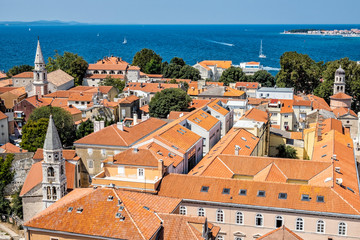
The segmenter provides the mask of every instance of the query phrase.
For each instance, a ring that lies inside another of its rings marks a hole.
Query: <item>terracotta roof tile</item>
[[[218,102],[220,101],[217,100],[213,101],[207,105],[209,107],[217,112],[222,115],[225,116],[229,113],[229,111],[218,104]]]
[[[198,63],[203,66],[203,65],[206,66],[212,66],[217,65],[218,68],[222,68],[226,69],[231,67],[232,63],[232,61],[226,61],[210,60],[205,60],[201,62]]]
[[[220,122],[221,121],[202,110],[200,110],[188,117],[187,120],[200,127],[206,130],[206,131],[210,131],[216,124]]]
[[[14,145],[9,142],[5,144],[0,147],[1,148],[5,150],[4,153],[15,153],[28,152],[27,150],[23,149],[20,148]]]
[[[69,96],[68,101],[92,101],[92,99],[94,94],[92,93],[71,93]]]
[[[140,99],[138,97],[134,95],[129,95],[131,96],[128,96],[119,100],[118,99],[118,103],[122,103],[129,104],[138,100]]]
[[[174,120],[179,118],[180,117],[185,115],[189,113],[189,112],[172,111],[171,111],[168,116],[168,119]]]
[[[246,119],[253,120],[260,122],[264,122],[266,124],[268,121],[268,113],[264,111],[260,110],[256,108],[252,108],[246,112],[245,113],[242,118],[242,119]]]
[[[33,72],[23,72],[21,73],[20,73],[16,75],[12,76],[12,78],[33,78]]]
[[[211,100],[209,99],[192,99],[192,102],[190,103],[190,107],[199,108],[201,108],[211,102]]]
[[[176,167],[184,160],[183,157],[182,157],[167,149],[163,147],[156,143],[153,142],[148,145],[147,145],[142,148],[146,148],[153,152],[157,157],[157,158],[163,160],[164,162],[164,166],[166,167],[170,167],[168,166],[172,165],[175,167]]]
[[[74,80],[74,77],[73,77],[60,69],[59,69],[52,72],[48,73],[47,77],[48,81],[56,86],[60,86]]]
[[[125,165],[146,166],[157,167],[158,165],[159,160],[158,159],[153,152],[147,149],[128,149],[116,155],[113,158],[113,162],[114,164]]]
[[[236,88],[241,87],[246,87],[248,89],[258,89],[259,87],[259,83],[257,82],[236,82],[235,86]]]
[[[130,82],[124,89],[123,91],[125,92],[129,90],[133,91],[137,90],[150,93],[154,93],[159,92],[165,89],[174,88],[179,88],[179,85],[177,84],[159,83],[142,83]]]
[[[0,120],[2,120],[8,118],[8,116],[7,115],[0,111]]]
[[[146,112],[144,113],[149,113],[149,105],[145,105],[141,107],[140,106],[140,110]]]
[[[332,110],[335,116],[336,117],[338,118],[348,114],[352,116],[357,117],[356,113],[352,110],[347,108],[341,107],[343,108],[336,108]]]
[[[285,240],[304,240],[292,231],[283,225],[283,226],[271,231],[257,239],[260,240],[276,240],[280,239]]]
[[[344,93],[340,92],[334,95],[330,96],[331,99],[352,99],[352,97]]]
[[[76,153],[75,150],[73,150],[63,149],[63,158],[66,160],[72,160],[76,157]],[[39,148],[38,148],[35,153],[33,157],[33,158],[35,161],[39,161],[43,160],[44,156],[43,155],[43,149]]]
[[[124,75],[120,74],[111,74],[113,75],[105,74],[89,74],[85,76],[85,78],[94,79],[104,79],[108,77],[110,77],[114,79],[124,79]]]

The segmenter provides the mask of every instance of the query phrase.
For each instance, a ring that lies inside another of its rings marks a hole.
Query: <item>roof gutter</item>
[[[196,203],[201,203],[207,205],[215,205],[227,207],[231,207],[251,209],[260,210],[271,211],[288,212],[301,214],[316,215],[316,216],[321,215],[331,217],[349,218],[354,219],[360,220],[360,215],[344,214],[337,213],[321,212],[310,211],[306,210],[290,209],[286,208],[268,207],[261,206],[249,205],[230,203],[224,203],[218,202],[208,201],[189,199],[183,199],[183,202]]]

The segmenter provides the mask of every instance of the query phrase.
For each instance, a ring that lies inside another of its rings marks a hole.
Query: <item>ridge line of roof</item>
[[[335,191],[333,187],[331,187],[331,191],[332,191],[338,196],[348,205],[356,212],[359,214],[360,214],[360,212],[351,204],[345,199],[336,191]]]

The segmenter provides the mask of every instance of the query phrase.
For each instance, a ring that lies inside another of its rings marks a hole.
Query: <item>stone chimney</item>
[[[117,122],[117,128],[122,131],[124,131],[124,126],[123,122]]]
[[[158,164],[158,168],[160,172],[161,175],[159,176],[161,179],[164,173],[164,167],[163,160],[161,159],[159,159]]]
[[[235,146],[235,155],[238,156],[239,154],[239,150],[241,149],[240,146],[236,145]]]
[[[160,90],[161,87],[161,83],[158,83],[158,87]]]
[[[133,115],[133,126],[137,125],[138,123],[138,116],[136,112],[134,112]]]
[[[98,121],[94,121],[94,132],[96,132],[100,130],[100,122]]]

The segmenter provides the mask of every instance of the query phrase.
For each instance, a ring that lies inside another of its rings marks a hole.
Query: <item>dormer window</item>
[[[265,197],[265,191],[263,190],[259,190],[257,196],[260,197]]]
[[[301,199],[301,201],[310,201],[311,198],[310,198],[308,194],[302,194]]]
[[[222,194],[230,194],[230,188],[224,188],[222,192]]]
[[[317,198],[317,202],[324,202],[324,196],[318,195]]]
[[[279,194],[278,198],[281,199],[287,199],[287,193],[279,193]]]
[[[246,196],[247,194],[247,190],[245,189],[241,189],[240,188],[239,195]]]
[[[202,186],[201,191],[202,192],[208,192],[209,188],[208,186]]]

